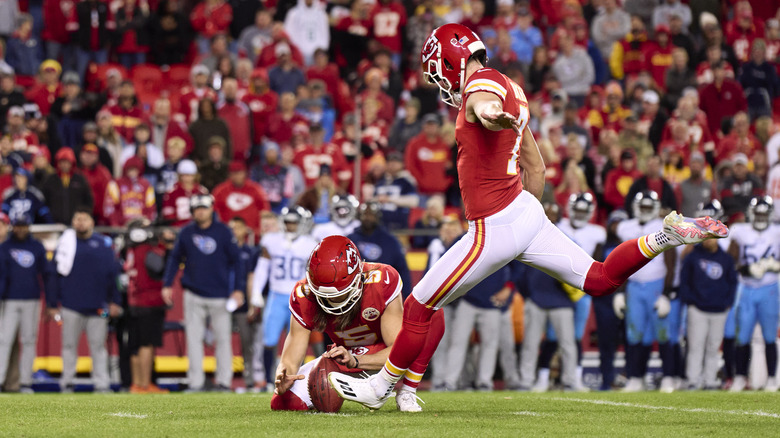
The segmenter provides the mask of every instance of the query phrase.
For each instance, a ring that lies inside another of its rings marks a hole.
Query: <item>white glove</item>
[[[250,300],[250,304],[254,307],[260,309],[258,308],[263,308],[265,304],[263,296],[261,294],[256,296],[254,294]]]
[[[625,319],[626,298],[624,293],[618,293],[614,295],[613,302],[613,309],[617,317],[621,319]]]
[[[660,318],[664,318],[670,313],[671,307],[669,299],[664,295],[660,295],[655,302],[654,307],[659,317]]]
[[[761,261],[767,272],[773,272],[775,273],[780,272],[780,261],[774,258],[770,257],[766,258],[761,260]]]
[[[763,259],[749,265],[748,268],[750,275],[754,278],[759,279],[763,277],[767,269],[765,263]]]

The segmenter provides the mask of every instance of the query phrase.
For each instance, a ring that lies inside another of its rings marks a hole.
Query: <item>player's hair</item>
[[[349,311],[344,314],[336,316],[335,317],[334,329],[340,331],[346,329],[349,325],[358,316],[361,309],[362,294],[358,301]],[[314,318],[314,330],[324,332],[329,320],[334,317],[334,315],[325,312],[318,304],[317,307],[317,312]],[[364,285],[364,281],[360,282]]]
[[[487,65],[487,54],[486,50],[482,49],[480,49],[472,54],[469,58],[469,60],[474,59],[479,62],[480,62],[483,67]]]

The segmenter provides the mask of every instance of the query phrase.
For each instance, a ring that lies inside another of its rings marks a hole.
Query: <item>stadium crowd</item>
[[[427,250],[429,267],[464,233],[456,158],[455,112],[440,102],[438,88],[423,81],[418,56],[432,29],[447,22],[461,22],[485,40],[490,65],[520,84],[528,99],[532,129],[547,165],[544,204],[549,218],[598,260],[619,243],[656,228],[666,211],[717,216],[734,226],[729,241],[669,253],[636,274],[616,297],[593,298],[567,288],[542,272],[511,264],[477,286],[457,307],[444,309],[448,329],[432,363],[432,388],[491,390],[498,360],[506,389],[548,390],[556,351],[560,349],[560,384],[567,390],[582,390],[583,335],[592,308],[595,315],[602,390],[617,386],[614,359],[618,344],[625,343],[627,390],[643,390],[648,359],[655,344],[664,365],[659,389],[746,388],[753,327],[760,321],[769,376],[764,388],[776,391],[780,235],[773,220],[780,189],[780,2],[773,0],[365,0],[322,2],[315,0],[11,0],[0,2],[0,191],[2,198],[0,261],[0,379],[6,390],[30,391],[43,286],[47,316],[63,325],[63,390],[71,389],[79,335],[87,331],[96,391],[108,391],[106,336],[108,320],[127,313],[132,375],[122,383],[136,392],[159,392],[150,377],[173,284],[183,286],[189,363],[200,363],[207,324],[217,343],[216,389],[229,390],[232,384],[230,333],[235,327],[241,335],[245,386],[261,388],[272,381],[279,339],[289,320],[288,290],[273,290],[267,270],[296,281],[304,277],[305,258],[277,268],[273,233],[305,246],[330,234],[349,235],[367,261],[389,263],[401,273],[405,298],[413,288],[405,252]],[[27,226],[65,223],[69,228],[58,241],[52,264]],[[462,373],[475,327],[480,344],[478,365],[470,380]],[[187,377],[192,391],[204,389],[203,369],[191,366]],[[108,226],[123,245],[93,231],[95,226]],[[199,227],[209,238],[181,238]],[[19,382],[8,380],[19,360]],[[718,380],[721,343],[725,365]]]

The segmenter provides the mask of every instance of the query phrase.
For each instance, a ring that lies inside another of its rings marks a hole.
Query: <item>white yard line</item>
[[[516,412],[512,412],[513,415],[526,416],[531,416],[535,417],[546,416],[546,414],[536,413],[538,412],[526,411],[518,411]]]
[[[602,405],[628,407],[633,408],[653,410],[662,410],[695,413],[708,413],[751,416],[775,418],[780,419],[780,414],[773,413],[762,411],[724,410],[701,408],[687,408],[667,406],[660,406],[611,401],[605,400],[597,400],[573,398],[557,397],[551,400]]]
[[[116,412],[118,413],[113,413],[107,415],[117,417],[125,418],[144,419],[148,417],[148,415],[142,414],[135,414],[124,412]]]

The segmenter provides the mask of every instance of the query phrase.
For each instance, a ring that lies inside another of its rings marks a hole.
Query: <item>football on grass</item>
[[[340,371],[338,364],[334,359],[322,357],[316,367],[310,371],[308,382],[308,390],[314,407],[317,411],[330,413],[339,412],[344,400],[331,387],[328,380],[328,373],[336,371]]]

